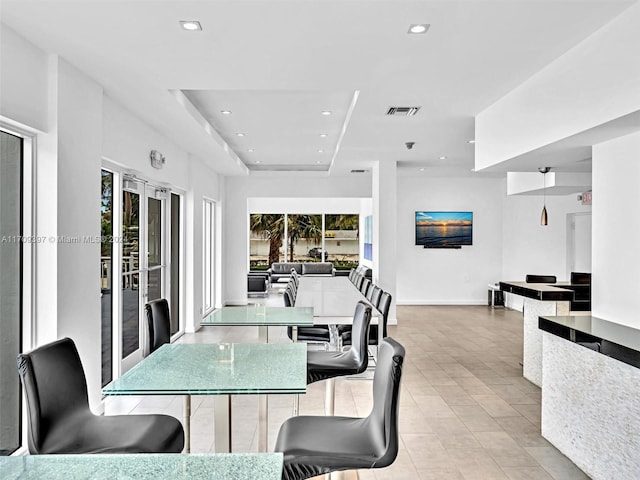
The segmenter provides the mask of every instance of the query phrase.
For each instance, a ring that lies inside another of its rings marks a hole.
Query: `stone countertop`
[[[573,342],[580,344],[598,352],[633,366],[640,368],[640,330],[592,316],[586,315],[578,315],[574,316],[539,316],[539,329]]]
[[[558,282],[554,284],[538,283],[529,283],[521,281],[499,281],[500,289],[504,292],[511,293],[525,297],[543,301],[570,301],[574,300],[574,291],[568,288],[562,288],[571,286],[571,282]]]

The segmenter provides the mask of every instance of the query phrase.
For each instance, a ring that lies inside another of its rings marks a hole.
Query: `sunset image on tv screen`
[[[444,247],[449,246],[472,245],[472,234],[473,212],[439,212],[419,211],[415,213],[415,225],[416,245],[421,245],[429,247]]]

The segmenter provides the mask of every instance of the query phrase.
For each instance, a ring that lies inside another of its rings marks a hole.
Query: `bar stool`
[[[400,384],[405,351],[403,346],[391,338],[386,338],[380,346],[378,362],[373,381],[373,407],[369,416],[363,418],[327,416],[299,416],[290,418],[284,422],[280,429],[275,446],[275,451],[284,453],[283,480],[301,480],[336,471],[371,468],[381,468],[391,465],[397,457],[399,445],[398,420]]]
[[[21,354],[17,356],[18,369],[25,393],[29,423],[28,434],[28,445],[30,454],[137,453],[178,453],[183,450],[185,439],[183,427],[177,419],[168,415],[121,415],[105,416],[93,414],[89,407],[85,373],[74,342],[68,337],[42,346],[28,353]]]
[[[335,377],[353,375],[364,372],[368,366],[368,354],[367,345],[368,331],[371,318],[371,306],[362,301],[356,305],[353,319],[352,342],[351,347],[345,351],[307,351],[307,384],[323,380],[328,380],[325,393],[325,413],[333,416],[335,396]]]

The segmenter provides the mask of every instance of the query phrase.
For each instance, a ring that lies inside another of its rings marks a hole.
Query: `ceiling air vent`
[[[352,168],[351,173],[364,173],[367,171],[363,169],[353,169]]]
[[[386,110],[386,115],[405,116],[413,116],[419,111],[421,107],[417,106],[411,107],[389,107],[387,111]]]

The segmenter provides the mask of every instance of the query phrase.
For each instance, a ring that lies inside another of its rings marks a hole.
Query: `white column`
[[[640,206],[640,198],[638,194],[638,179],[640,179],[640,164],[637,159],[640,152],[640,131],[632,134],[593,146],[593,199],[592,232],[592,314],[610,321],[627,325],[636,328],[640,328],[640,321],[637,314],[640,307],[640,278],[637,274],[640,267],[640,253],[633,239],[637,239],[640,234],[640,225],[635,218]]]
[[[372,184],[373,222],[373,281],[391,294],[393,299],[390,309],[388,319],[389,324],[397,324],[396,309],[396,288],[397,242],[396,238],[397,232],[397,162],[379,162],[373,167]]]

